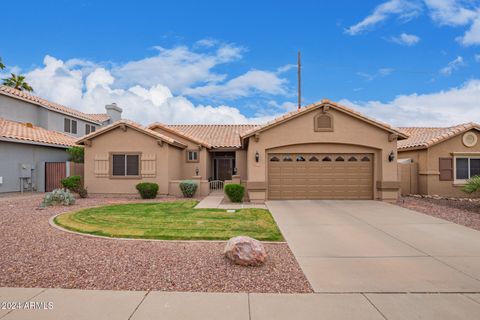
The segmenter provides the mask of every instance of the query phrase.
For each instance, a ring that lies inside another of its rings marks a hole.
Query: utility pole
[[[300,111],[301,107],[301,54],[299,49],[298,54],[298,62],[297,60],[298,65],[297,69],[298,75],[297,74],[298,80],[298,111]]]

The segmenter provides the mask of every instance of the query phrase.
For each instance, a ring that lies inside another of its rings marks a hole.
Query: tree
[[[69,160],[75,163],[84,163],[84,148],[82,147],[74,146],[67,149],[67,153],[69,154]]]
[[[467,181],[467,184],[461,189],[465,192],[469,194],[471,194],[475,192],[480,190],[480,176],[475,176],[473,177]]]
[[[6,69],[5,68],[5,66],[2,61],[2,59],[0,56],[0,70]]]
[[[33,91],[33,88],[26,82],[25,81],[25,76],[19,75],[18,76],[13,73],[11,73],[11,77],[9,78],[4,78],[3,80],[3,84],[21,91],[29,91],[29,92]]]

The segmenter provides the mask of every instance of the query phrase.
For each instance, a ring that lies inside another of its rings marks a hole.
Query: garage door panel
[[[289,158],[293,161],[287,161],[269,162],[268,170],[269,198],[272,199],[373,199],[373,155],[369,154],[316,154],[300,155],[305,159],[316,157],[319,161],[295,161],[300,154],[272,154],[268,157],[276,156],[279,159]],[[332,161],[320,161],[325,158],[331,159]],[[343,159],[346,161],[335,161],[337,159]],[[354,158],[358,161],[347,161]],[[361,159],[366,159],[370,161],[361,161]]]

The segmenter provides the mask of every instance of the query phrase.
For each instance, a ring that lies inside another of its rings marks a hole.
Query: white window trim
[[[453,163],[454,179],[454,185],[463,185],[467,183],[468,179],[457,179],[457,174],[456,163],[457,159],[468,159],[468,174],[470,179],[470,160],[472,159],[476,159],[480,160],[480,155],[478,154],[470,155],[464,154],[462,155],[456,155],[455,154]]]
[[[187,153],[187,162],[199,162],[199,151],[195,150],[188,150]],[[192,160],[190,157],[191,153],[192,155],[195,154],[196,156],[197,157],[192,157]]]

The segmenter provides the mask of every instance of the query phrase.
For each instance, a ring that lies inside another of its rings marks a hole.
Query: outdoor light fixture
[[[195,170],[196,176],[200,175],[199,174],[199,170],[197,166]]]
[[[236,175],[237,175],[237,170],[236,166],[233,170],[233,174]]]
[[[255,161],[258,162],[259,162],[260,155],[259,155],[258,151],[256,151],[255,156]]]
[[[392,151],[391,151],[388,157],[389,162],[391,162],[395,160],[395,153]]]

